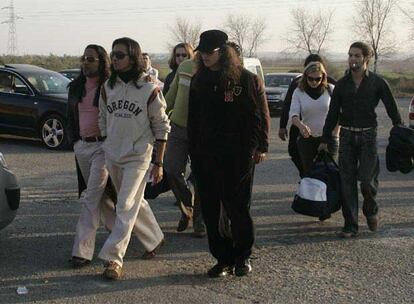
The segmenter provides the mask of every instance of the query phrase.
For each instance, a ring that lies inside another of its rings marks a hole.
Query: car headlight
[[[0,153],[0,165],[3,167],[7,167],[6,161],[2,153]]]

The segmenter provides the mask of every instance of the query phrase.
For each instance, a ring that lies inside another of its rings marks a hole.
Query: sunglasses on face
[[[307,76],[307,80],[310,82],[320,82],[322,79],[322,77],[315,77]]]
[[[215,48],[217,49],[214,49],[210,51],[204,51],[206,52],[200,51],[201,56],[202,55],[209,55],[207,56],[211,55],[220,50],[220,48]]]
[[[115,58],[114,57],[119,60],[121,60],[125,58],[125,57],[129,55],[122,52],[120,52],[114,51],[116,52],[111,52],[110,55],[111,58]]]
[[[99,61],[99,58],[91,56],[82,56],[80,59],[81,62],[84,63],[82,62],[95,63],[93,62]]]

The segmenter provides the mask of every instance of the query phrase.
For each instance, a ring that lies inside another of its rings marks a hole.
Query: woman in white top
[[[327,74],[323,65],[319,62],[311,62],[305,67],[304,72],[297,89],[293,93],[291,108],[289,115],[292,121],[292,124],[299,128],[300,133],[297,144],[303,167],[305,173],[311,168],[314,159],[318,152],[318,148],[321,142],[321,138],[325,120],[328,112],[331,96],[334,86],[327,83]],[[336,158],[338,150],[338,143],[337,130],[335,130],[331,139],[328,144],[328,150],[332,157]]]

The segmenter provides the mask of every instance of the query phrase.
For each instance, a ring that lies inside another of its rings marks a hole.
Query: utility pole
[[[8,41],[7,47],[7,51],[9,55],[16,55],[18,54],[17,43],[16,22],[16,20],[21,19],[23,19],[22,18],[16,15],[14,9],[14,4],[13,0],[10,0],[10,5],[6,7],[1,8],[4,9],[8,9],[9,11],[9,15],[8,19],[0,23],[5,24],[9,24]]]

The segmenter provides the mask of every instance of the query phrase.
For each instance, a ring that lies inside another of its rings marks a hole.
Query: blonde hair
[[[307,80],[307,76],[311,73],[316,72],[321,72],[322,74],[322,80],[320,86],[324,89],[328,89],[327,73],[325,68],[323,64],[319,62],[315,61],[312,61],[305,66],[304,71],[298,86],[300,90],[305,91],[306,89],[310,89],[310,87]]]

